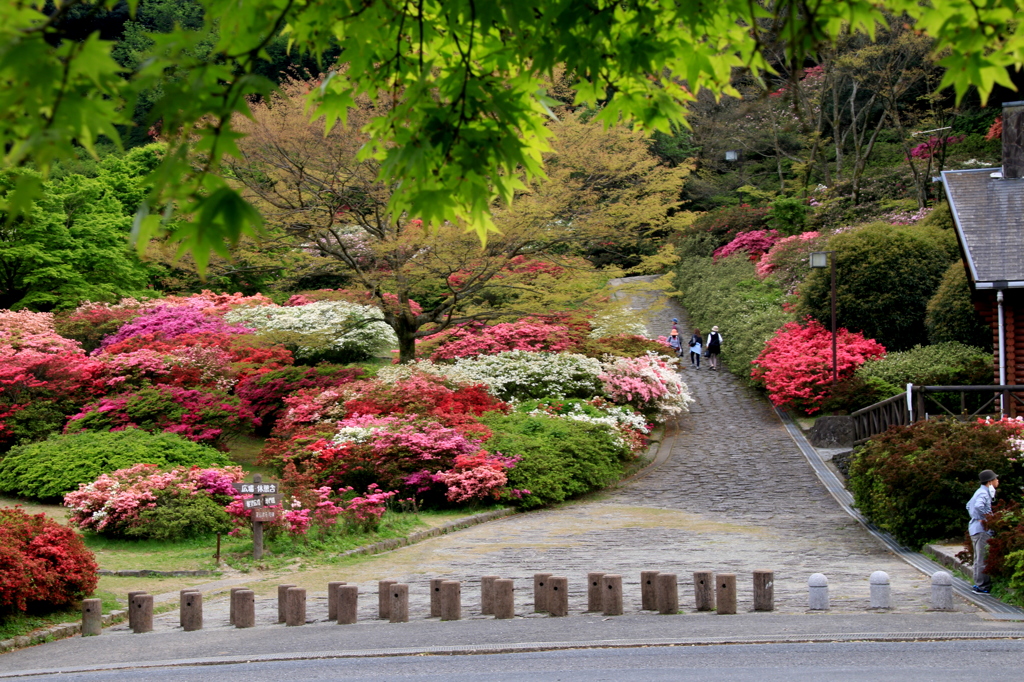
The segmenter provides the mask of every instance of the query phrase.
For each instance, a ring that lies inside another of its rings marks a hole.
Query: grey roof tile
[[[1004,281],[1013,282],[1024,282],[1024,195],[1024,178],[1006,179],[990,177],[996,169],[988,168],[978,170],[944,171],[942,175],[944,186],[952,209],[960,243],[967,255],[972,277],[976,283]]]

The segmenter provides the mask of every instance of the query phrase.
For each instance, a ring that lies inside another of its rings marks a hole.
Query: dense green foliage
[[[1024,462],[1011,461],[1006,429],[1000,426],[929,420],[906,426],[895,426],[871,440],[855,454],[850,468],[849,485],[857,507],[868,520],[890,533],[900,542],[915,548],[926,542],[964,536],[968,521],[964,506],[978,486],[978,471],[991,469],[999,473],[1002,493],[1015,497],[1024,481]]]
[[[837,234],[828,241],[828,249],[834,251],[836,275],[837,325],[877,340],[889,350],[904,350],[927,342],[924,320],[927,303],[935,292],[943,275],[956,255],[955,235],[951,231],[919,226],[901,227],[877,222],[844,234]],[[826,325],[830,325],[830,268],[813,270],[800,288],[800,313],[809,314]]]
[[[944,274],[936,292],[927,303],[925,322],[929,342],[934,344],[953,341],[988,349],[992,348],[992,329],[980,318],[971,300],[970,291],[963,262],[958,261],[951,264]]]
[[[100,475],[141,463],[157,464],[162,467],[181,466],[224,466],[231,463],[227,456],[214,449],[168,433],[150,433],[130,428],[116,432],[89,432],[67,435],[55,435],[45,441],[14,447],[0,462],[0,491],[41,500],[59,499],[67,493],[76,490],[80,484],[92,482]]]
[[[215,533],[228,533],[233,527],[230,517],[225,510],[224,500],[217,501],[204,491],[191,494],[175,491],[161,491],[157,495],[156,507],[142,511],[139,515],[140,523],[127,531],[127,536],[159,540],[171,540],[201,537]]]
[[[982,349],[955,342],[947,342],[928,346],[916,346],[909,350],[900,352],[891,352],[881,359],[867,362],[857,370],[857,375],[865,379],[879,379],[902,389],[909,383],[920,385],[983,385],[992,383],[992,355]]]
[[[676,271],[674,283],[679,293],[678,299],[688,312],[691,323],[706,334],[713,324],[719,326],[723,339],[721,357],[725,367],[745,378],[749,377],[751,363],[762,351],[767,340],[786,322],[792,321],[793,317],[782,309],[783,293],[777,284],[770,280],[761,281],[756,277],[754,264],[744,254],[740,253],[714,263],[710,258],[689,258],[682,260]],[[680,330],[681,336],[687,337],[690,330]]]
[[[488,450],[507,456],[522,457],[508,473],[508,484],[510,488],[530,491],[518,503],[524,508],[532,508],[562,501],[606,486],[621,478],[624,462],[632,458],[628,449],[614,442],[608,431],[597,426],[576,421],[517,413],[506,415],[490,412],[480,419],[495,432],[485,445]]]

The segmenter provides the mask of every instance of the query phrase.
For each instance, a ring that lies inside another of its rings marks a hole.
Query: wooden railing
[[[908,425],[913,422],[936,417],[949,417],[961,420],[968,420],[986,416],[999,417],[1001,412],[995,403],[999,395],[1003,396],[1003,410],[1009,413],[1012,402],[1024,408],[1024,399],[1018,394],[1024,391],[1024,386],[914,386],[910,388],[910,396],[905,392],[852,413],[854,444],[858,445],[894,425]],[[955,413],[933,394],[960,394],[960,411]],[[967,407],[967,395],[980,394],[990,393],[992,397],[970,412]],[[986,412],[990,406],[997,408]],[[928,410],[938,408],[933,413]]]

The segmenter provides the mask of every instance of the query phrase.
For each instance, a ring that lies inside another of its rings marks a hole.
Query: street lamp
[[[835,251],[810,252],[810,268],[823,268],[831,266],[831,321],[832,343],[832,362],[833,378],[832,382],[834,387],[838,382],[837,355],[836,305],[836,276],[834,256]],[[830,253],[832,256],[831,260],[829,257]]]

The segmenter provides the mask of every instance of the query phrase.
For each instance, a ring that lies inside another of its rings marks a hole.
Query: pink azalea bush
[[[123,326],[115,333],[103,339],[100,348],[106,348],[137,336],[150,335],[165,339],[170,339],[187,334],[211,333],[216,334],[250,334],[252,330],[240,325],[230,325],[221,317],[190,306],[159,305],[145,312]]]
[[[811,231],[777,240],[769,251],[759,260],[755,267],[756,274],[762,280],[772,276],[782,287],[784,291],[791,292],[803,281],[809,271],[809,253],[820,249],[818,232]]]
[[[613,402],[630,405],[639,411],[660,420],[687,410],[687,405],[693,401],[677,370],[677,360],[650,352],[643,356],[632,358],[619,357],[602,364],[603,371],[598,377],[602,384],[603,393]]]
[[[777,330],[753,364],[752,379],[767,390],[770,400],[774,405],[798,409],[810,414],[819,411],[821,401],[830,395],[832,383],[832,332],[815,320],[809,318],[805,323],[790,322]],[[868,360],[882,358],[887,350],[876,341],[842,328],[837,331],[837,358],[838,378],[840,382],[854,375],[855,370]]]
[[[114,537],[147,536],[147,521],[152,520],[153,511],[179,503],[181,498],[193,498],[200,495],[211,500],[215,508],[221,509],[235,494],[232,484],[243,479],[242,467],[206,468],[177,467],[163,472],[156,464],[138,464],[128,468],[101,475],[94,481],[65,496],[64,505],[72,510],[68,522],[75,527]],[[228,520],[225,513],[221,522]]]
[[[512,323],[505,323],[477,328],[461,328],[452,334],[448,338],[431,356],[432,362],[515,350],[560,352],[569,348],[577,340],[567,326],[543,323],[525,319]]]
[[[39,313],[26,310],[15,311],[0,309],[0,332],[20,332],[24,334],[51,334],[55,333],[54,322],[54,317],[52,313]]]
[[[768,251],[781,236],[776,229],[756,230],[740,233],[727,244],[715,250],[713,256],[715,260],[727,257],[739,251],[745,251],[753,261]]]
[[[449,502],[460,503],[491,499],[500,499],[505,492],[505,487],[508,481],[507,472],[521,457],[507,458],[498,453],[491,454],[483,449],[471,456],[462,455],[456,456],[452,469],[435,474],[435,479],[447,486],[446,498]]]

